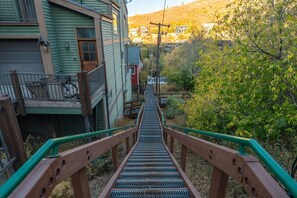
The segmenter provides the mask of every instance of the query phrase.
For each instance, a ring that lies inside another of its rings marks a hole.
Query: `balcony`
[[[2,94],[10,96],[12,100],[22,108],[23,106],[23,113],[20,109],[20,113],[55,114],[90,114],[94,106],[103,98],[105,89],[104,66],[102,65],[90,72],[82,72],[75,74],[46,74],[18,73],[15,71],[11,71],[11,73],[0,74],[0,95]]]
[[[37,24],[37,18],[35,9],[34,0],[1,0],[0,3],[0,23],[11,24],[15,23],[32,24]]]

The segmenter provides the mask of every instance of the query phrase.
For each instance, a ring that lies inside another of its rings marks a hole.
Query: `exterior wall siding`
[[[24,25],[9,26],[1,25],[0,28],[0,35],[25,35],[36,36],[36,38],[38,37],[40,33],[39,28],[37,25],[32,26]]]
[[[98,12],[106,15],[110,15],[110,5],[104,2],[96,0],[84,0],[82,3],[83,6],[87,6],[89,8]],[[81,4],[81,0],[72,0],[75,2],[79,4]]]
[[[55,21],[56,33],[58,44],[58,49],[61,62],[62,73],[75,73],[81,71],[80,60],[78,50],[76,35],[76,28],[90,27],[94,27],[94,22],[93,18],[89,17],[73,11],[57,6],[52,6],[53,16]],[[66,49],[64,43],[68,42],[70,47]]]
[[[55,73],[60,73],[62,70],[61,63],[60,59],[59,54],[58,44],[56,34],[55,22],[53,18],[52,8],[50,3],[46,0],[42,0],[43,9],[44,13],[45,21],[48,33],[48,37],[50,44],[51,53],[54,70]]]

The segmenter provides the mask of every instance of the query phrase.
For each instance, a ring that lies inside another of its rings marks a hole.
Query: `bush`
[[[170,119],[174,119],[176,116],[184,114],[184,110],[181,107],[181,106],[184,102],[184,100],[180,98],[172,96],[168,98],[167,105],[165,110],[165,114],[166,118]]]

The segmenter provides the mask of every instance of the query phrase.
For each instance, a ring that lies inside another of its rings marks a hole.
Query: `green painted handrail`
[[[187,134],[190,132],[192,133],[206,136],[222,140],[224,140],[238,144],[239,144],[239,150],[240,154],[245,154],[244,148],[246,147],[250,147],[267,166],[277,178],[286,188],[294,197],[297,197],[297,182],[278,164],[271,156],[257,141],[253,139],[249,139],[235,136],[217,133],[206,131],[193,129],[182,127],[170,125],[164,125],[165,127],[169,127],[173,129],[177,129]]]
[[[95,137],[95,136],[107,134],[111,136],[114,131],[122,130],[125,130],[129,128],[135,127],[135,125],[131,125],[129,126],[121,127],[98,131],[69,136],[58,138],[53,139],[49,139],[35,154],[12,175],[0,188],[0,198],[4,198],[8,196],[23,180],[40,161],[52,150],[51,157],[57,157],[58,155],[58,147],[63,144],[71,142],[78,140]]]

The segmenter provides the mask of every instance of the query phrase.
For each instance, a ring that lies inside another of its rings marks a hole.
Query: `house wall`
[[[45,22],[47,29],[48,35],[48,39],[50,43],[49,47],[51,51],[51,57],[54,69],[54,72],[57,73],[62,72],[61,61],[60,61],[58,45],[57,37],[56,32],[56,26],[55,21],[53,15],[52,6],[53,5],[49,3],[48,0],[42,0],[43,11],[44,13]]]
[[[0,38],[2,34],[3,35],[11,35],[9,36],[18,35],[23,35],[25,37],[27,35],[31,37],[35,37],[38,38],[40,33],[38,25],[19,25],[15,26],[1,25],[0,28]]]
[[[134,67],[134,74],[131,74],[131,81],[132,85],[138,85],[138,81],[139,83],[138,78],[138,72],[139,74],[138,70],[139,70],[137,66],[138,65],[131,65],[131,67]]]
[[[94,27],[94,22],[93,18],[84,15],[73,11],[68,9],[63,8],[59,6],[54,5],[52,6],[53,18],[55,22],[55,27],[58,45],[58,49],[61,67],[63,73],[75,73],[81,71],[80,61],[77,43],[76,34],[76,28],[89,27]],[[65,43],[68,42],[70,47],[65,49]]]
[[[82,5],[86,6],[94,10],[106,15],[109,15],[110,13],[111,7],[110,9],[110,4],[108,4],[104,2],[96,0],[83,0],[82,3]],[[75,2],[81,4],[81,0],[72,0]]]

